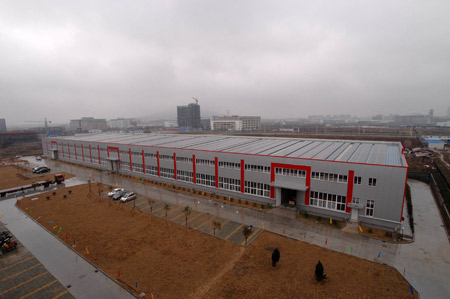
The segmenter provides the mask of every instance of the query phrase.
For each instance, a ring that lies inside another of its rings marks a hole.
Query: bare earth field
[[[94,196],[88,197],[89,189],[86,185],[57,190],[55,196],[51,192],[30,198],[24,198],[17,205],[64,242],[73,248],[111,276],[138,294],[145,291],[147,298],[151,298],[151,293],[157,298],[309,298],[412,298],[409,285],[395,269],[266,232],[262,233],[247,249],[243,247],[183,226],[139,211],[131,212],[131,208],[116,202]],[[315,263],[320,259],[329,278],[319,285],[314,280]],[[281,258],[276,270],[271,265],[271,253],[276,246],[281,251]],[[92,192],[97,193],[97,185],[92,185]]]
[[[0,190],[31,184],[31,183],[46,180],[52,180],[54,177],[54,173],[38,174],[32,174],[31,170],[27,170],[19,169],[14,166],[0,166]],[[67,173],[63,173],[66,179],[73,177],[73,175]]]
[[[0,160],[3,159],[12,158],[18,155],[23,156],[43,155],[42,149],[42,145],[41,141],[32,141],[30,142],[20,142],[12,144],[5,145],[1,145],[0,148]]]

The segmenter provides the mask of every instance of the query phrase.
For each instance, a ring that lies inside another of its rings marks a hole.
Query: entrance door
[[[358,219],[358,215],[359,209],[357,208],[352,208],[351,211],[351,220],[357,221]]]
[[[281,191],[281,205],[290,206],[295,207],[297,202],[297,190],[288,189],[282,188]]]

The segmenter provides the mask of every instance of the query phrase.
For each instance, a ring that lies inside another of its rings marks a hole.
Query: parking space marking
[[[5,281],[11,278],[19,275],[23,273],[39,266],[41,266],[41,263],[39,263],[35,265],[21,271],[17,273],[13,274],[10,275],[6,277],[1,280],[0,281],[1,282]]]
[[[9,289],[4,291],[5,292],[0,293],[0,296],[9,292],[17,288],[22,286],[23,285],[36,279],[48,273],[47,269],[46,271],[25,281],[14,286]]]
[[[56,279],[44,285],[39,288],[38,288],[31,292],[19,298],[20,299],[24,299],[34,294],[43,289],[44,289],[53,284],[58,281]]]
[[[173,221],[179,218],[184,215],[184,212],[181,212],[181,213],[174,217],[175,218],[171,218],[168,220]]]
[[[245,225],[243,224],[240,225],[232,232],[227,236],[223,239],[228,240],[229,236],[230,237],[235,233],[241,228]]]
[[[189,221],[191,222],[195,220],[201,216],[205,214],[204,213],[198,212],[197,213],[197,214],[190,218]]]
[[[254,238],[255,234],[261,230],[262,229],[258,228],[247,238],[247,242],[251,240],[253,236]],[[245,239],[241,244],[241,245],[245,245],[246,241],[245,243]]]
[[[56,299],[59,298],[64,295],[68,293],[68,290],[65,290],[63,291],[52,298],[52,299]]]
[[[26,261],[35,258],[32,256],[28,258],[27,258],[13,264],[8,266],[1,269],[0,268],[0,272],[4,270],[8,269],[17,265]]]

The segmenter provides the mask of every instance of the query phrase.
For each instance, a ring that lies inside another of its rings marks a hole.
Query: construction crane
[[[197,106],[198,104],[198,98],[194,97],[192,97],[196,102]]]
[[[47,134],[48,131],[48,124],[52,122],[51,121],[47,121],[47,118],[45,118],[45,121],[26,121],[24,122],[33,123],[45,123],[45,130]]]

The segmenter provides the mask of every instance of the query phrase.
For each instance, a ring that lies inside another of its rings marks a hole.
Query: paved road
[[[80,257],[52,235],[43,229],[32,220],[15,207],[16,199],[0,200],[0,212],[3,216],[2,220],[6,226],[15,236],[48,270],[53,275],[65,286],[72,285],[69,289],[70,293],[77,298],[135,298],[105,275],[100,272],[95,272],[96,268]]]
[[[283,234],[293,238],[365,259],[387,264],[395,267],[401,274],[405,270],[406,278],[421,294],[423,298],[448,298],[450,293],[450,247],[434,200],[428,185],[414,180],[407,181],[411,187],[416,225],[416,231],[415,242],[408,244],[392,244],[345,232],[325,226],[297,220],[294,211],[280,208],[275,209],[268,213],[226,204],[219,204],[212,200],[187,194],[180,193],[150,185],[128,180],[116,175],[112,175],[53,161],[48,161],[49,166],[77,175],[79,179],[87,179],[91,177],[106,184],[117,185],[143,195],[175,205],[182,206],[190,205],[196,211],[207,213],[226,219],[260,228],[276,233]],[[381,251],[381,256],[378,260],[378,255]]]

